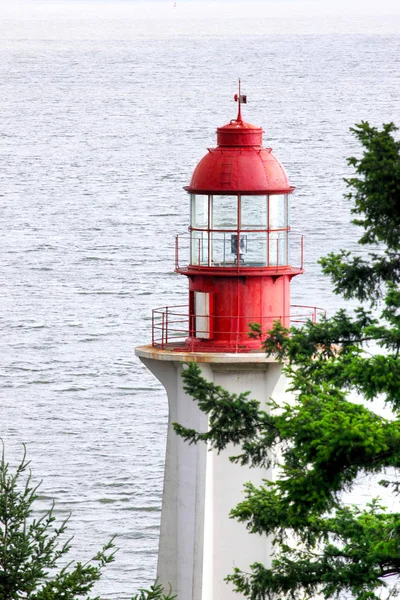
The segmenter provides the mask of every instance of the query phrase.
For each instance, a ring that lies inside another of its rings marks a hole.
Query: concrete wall
[[[207,418],[198,408],[196,403],[183,391],[181,374],[183,366],[176,359],[176,353],[170,360],[153,358],[147,358],[138,354],[143,362],[166,388],[169,404],[169,418],[158,564],[158,578],[167,589],[170,583],[179,600],[238,600],[238,596],[223,579],[237,566],[246,571],[254,561],[270,564],[271,548],[267,538],[249,533],[244,525],[229,518],[229,511],[244,498],[243,484],[248,481],[261,485],[263,478],[272,478],[272,473],[264,470],[241,467],[230,462],[228,457],[237,453],[238,449],[229,448],[219,454],[207,451],[205,444],[189,445],[176,435],[172,428],[173,421],[202,432],[207,430]],[[204,377],[233,392],[238,393],[250,390],[251,396],[262,402],[268,401],[271,396],[278,402],[283,402],[285,397],[285,381],[281,374],[281,364],[257,360],[253,362],[239,363],[225,354],[223,362],[199,363]]]

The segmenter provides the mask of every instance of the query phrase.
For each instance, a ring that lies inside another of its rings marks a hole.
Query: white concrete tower
[[[243,484],[249,480],[256,484],[271,476],[265,470],[249,469],[232,464],[227,458],[236,451],[208,452],[205,444],[189,445],[174,433],[172,423],[176,422],[199,431],[207,430],[207,418],[183,389],[181,374],[184,363],[194,361],[198,363],[205,378],[235,393],[251,390],[251,396],[263,403],[272,397],[278,402],[287,400],[280,364],[266,357],[261,348],[261,341],[249,337],[250,323],[259,323],[264,334],[277,319],[287,326],[292,322],[315,317],[316,309],[290,305],[290,280],[303,271],[303,248],[301,236],[294,245],[289,224],[289,196],[293,191],[283,167],[268,148],[262,148],[262,129],[241,120],[241,104],[247,100],[240,92],[235,97],[239,104],[238,117],[217,130],[218,146],[207,153],[197,166],[186,190],[190,195],[191,216],[187,241],[176,238],[176,271],[189,278],[189,297],[184,305],[153,310],[152,345],[137,347],[135,353],[165,387],[169,404],[169,418],[158,564],[158,580],[167,588],[171,585],[179,600],[237,600],[238,596],[224,580],[236,565],[245,570],[254,562],[270,563],[271,549],[266,537],[249,534],[244,525],[229,518],[229,511],[244,498]],[[297,250],[299,267],[291,265],[289,248]],[[183,248],[188,250],[183,267],[178,261]]]

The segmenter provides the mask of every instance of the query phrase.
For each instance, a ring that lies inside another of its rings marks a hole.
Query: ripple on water
[[[292,199],[292,221],[296,230],[306,234],[306,275],[292,280],[293,302],[335,309],[337,304],[316,260],[331,249],[356,247],[357,234],[350,224],[349,208],[342,198],[347,167],[344,158],[355,152],[355,143],[347,129],[362,118],[376,124],[398,120],[398,36],[344,34],[352,24],[331,20],[339,33],[322,34],[318,19],[285,14],[285,30],[272,17],[261,21],[251,16],[225,19],[223,33],[214,31],[215,20],[203,19],[201,32],[192,16],[179,20],[181,35],[171,36],[170,20],[155,16],[138,24],[128,4],[102,20],[92,14],[79,19],[68,1],[42,13],[43,22],[25,15],[0,23],[2,46],[1,140],[0,251],[1,336],[0,433],[12,465],[22,456],[22,442],[27,442],[35,483],[43,479],[37,506],[40,512],[57,500],[56,516],[62,519],[72,511],[69,530],[75,537],[71,555],[85,561],[116,532],[120,551],[96,592],[110,600],[129,600],[137,587],[153,581],[156,563],[166,435],[167,400],[157,381],[134,357],[133,346],[150,342],[151,308],[186,303],[187,279],[174,274],[174,234],[185,230],[189,216],[188,196],[181,188],[189,182],[195,164],[215,142],[215,128],[234,116],[232,57],[240,57],[240,69],[251,101],[245,111],[250,121],[264,126],[264,139],[286,167],[297,190]],[[367,498],[369,483],[364,481],[362,495]]]

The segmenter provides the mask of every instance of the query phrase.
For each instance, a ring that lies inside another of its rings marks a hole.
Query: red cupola
[[[217,148],[208,150],[208,154],[204,156],[195,169],[189,186],[184,189],[191,193],[207,193],[211,192],[226,193],[237,192],[243,194],[289,193],[295,189],[290,186],[287,175],[282,165],[272,153],[272,148],[262,148],[262,128],[242,121],[240,108],[238,117],[226,125],[217,129]]]
[[[250,337],[250,323],[260,323],[264,335],[278,319],[285,326],[290,326],[295,311],[290,307],[290,282],[293,277],[303,272],[303,255],[302,236],[292,239],[289,220],[289,197],[294,189],[290,184],[285,170],[270,148],[262,148],[262,128],[243,122],[241,114],[241,104],[246,102],[246,97],[240,95],[234,98],[240,103],[237,118],[226,125],[217,129],[217,147],[209,150],[195,168],[189,186],[184,188],[190,195],[190,222],[188,239],[176,238],[176,271],[189,278],[189,306],[155,310],[153,316],[153,346],[173,347],[177,350],[203,352],[247,352],[261,349],[262,340]],[[183,265],[179,261],[188,249],[189,262]],[[302,311],[302,320],[316,315]]]

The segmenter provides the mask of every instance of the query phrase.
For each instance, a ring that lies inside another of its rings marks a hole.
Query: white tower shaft
[[[244,499],[244,483],[249,481],[260,486],[264,479],[272,479],[272,470],[247,468],[231,463],[229,457],[239,452],[232,446],[219,454],[207,451],[206,444],[189,445],[176,435],[171,424],[176,422],[199,431],[207,431],[207,417],[198,407],[195,401],[184,392],[181,374],[185,362],[197,361],[204,377],[233,393],[251,391],[251,397],[265,403],[272,397],[279,403],[289,400],[285,391],[286,380],[281,374],[281,365],[261,353],[232,354],[212,353],[185,353],[156,349],[150,346],[136,348],[137,355],[164,386],[168,394],[169,416],[159,551],[157,575],[166,590],[171,585],[179,600],[238,600],[238,596],[224,579],[236,566],[246,571],[253,562],[271,565],[271,546],[266,537],[248,533],[244,524],[229,518],[230,510]]]

